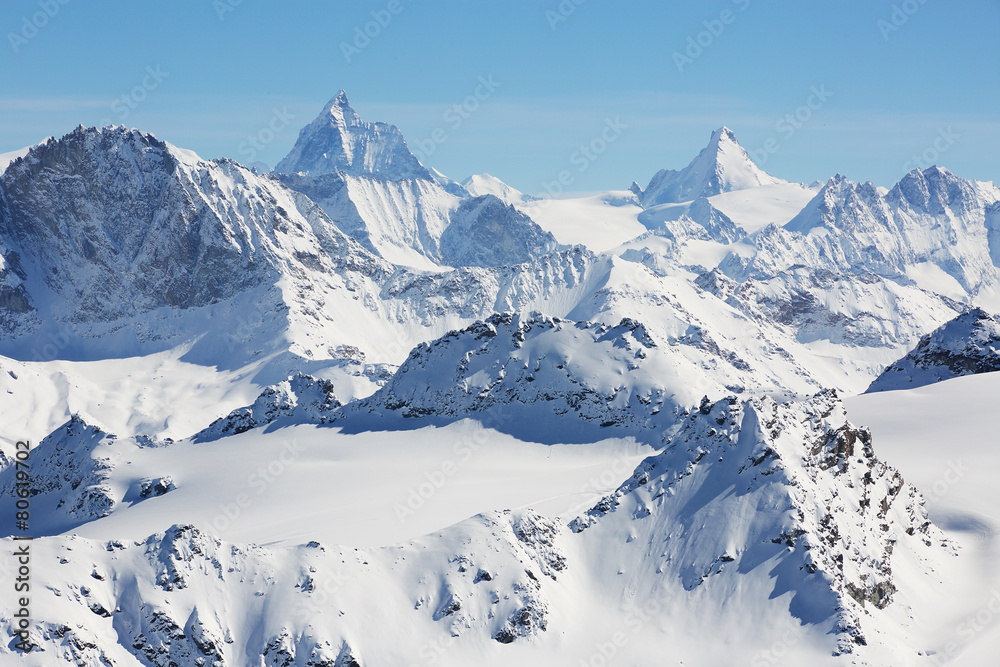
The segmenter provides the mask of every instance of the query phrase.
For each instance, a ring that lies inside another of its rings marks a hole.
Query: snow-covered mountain
[[[28,146],[17,150],[4,153],[0,153],[0,174],[12,163],[19,158],[24,157],[31,150],[32,146]]]
[[[284,173],[302,173],[306,175],[318,175],[338,171],[354,175],[372,175],[394,180],[417,178],[431,180],[431,175],[408,149],[402,134],[395,126],[380,122],[367,122],[362,120],[350,105],[345,90],[341,91],[327,103],[315,120],[301,130],[298,138],[290,153],[275,166],[274,171]]]
[[[310,197],[332,217],[343,221],[345,231],[368,249],[397,265],[411,266],[420,270],[436,270],[452,266],[496,266],[523,262],[556,249],[555,241],[524,215],[508,205],[524,201],[524,196],[491,177],[469,179],[475,186],[473,192],[438,172],[426,169],[408,149],[400,131],[393,125],[361,121],[342,90],[301,133],[291,152],[273,170],[285,185]]]
[[[488,173],[475,174],[462,181],[461,185],[473,196],[492,194],[508,204],[516,204],[524,202],[530,198],[521,192]]]
[[[229,350],[229,364],[255,346],[284,347],[282,337],[297,317],[316,307],[312,295],[344,292],[359,284],[373,292],[395,269],[348,237],[311,201],[229,160],[209,162],[138,131],[121,128],[79,129],[63,138],[41,145],[16,162],[0,178],[0,238],[3,244],[4,350],[33,359],[32,347],[49,338],[60,341],[49,358],[101,358],[156,351],[199,336],[200,343],[190,356],[217,354],[228,337],[240,338],[239,350]],[[220,328],[207,321],[216,316],[231,317],[239,311],[245,316]]]
[[[974,294],[997,280],[997,269],[992,260],[998,249],[990,247],[991,237],[986,211],[1000,199],[1000,190],[992,184],[961,179],[942,167],[912,170],[886,194],[870,183],[856,184],[839,175],[831,179],[799,215],[784,226],[783,231],[792,234],[787,241],[774,239],[775,244],[799,246],[794,251],[816,265],[825,264],[827,268],[857,272],[869,271],[885,276],[897,276],[946,294]],[[755,264],[782,267],[787,262],[775,256],[772,250],[757,255]]]
[[[359,119],[342,90],[304,130],[273,174],[263,174],[227,159],[208,161],[139,130],[79,128],[16,157],[0,177],[0,411],[0,541],[13,546],[16,475],[12,437],[31,439],[33,605],[27,665],[223,665],[540,664],[660,664],[664,645],[683,664],[931,664],[953,638],[927,629],[971,617],[982,607],[970,583],[990,574],[990,522],[941,512],[939,483],[913,487],[883,456],[876,437],[848,417],[840,396],[992,370],[1000,324],[983,310],[999,293],[1000,189],[935,168],[912,171],[890,190],[836,176],[823,186],[786,183],[759,170],[725,127],[683,171],[660,171],[646,188],[537,201],[484,174],[459,184],[414,158],[397,127]],[[970,543],[969,526],[982,527],[983,544]],[[0,581],[12,577],[10,560],[0,559]],[[959,645],[982,650],[975,635]]]
[[[770,224],[783,225],[796,215],[815,193],[809,187],[775,178],[758,169],[730,129],[723,127],[713,133],[708,144],[690,164],[681,171],[663,169],[653,176],[645,190],[633,182],[630,189],[644,209],[637,219],[648,229],[655,230],[661,226],[684,225],[692,222],[705,228],[713,241],[729,244]]]
[[[547,255],[557,249],[554,240],[525,216],[491,196],[464,199],[456,207],[454,232],[444,236],[445,255],[461,266],[500,267],[416,274],[388,263],[345,233],[357,220],[339,218],[336,222],[306,196],[228,160],[206,161],[144,133],[122,128],[82,129],[38,147],[12,165],[0,179],[0,240],[4,262],[0,274],[0,323],[6,333],[0,347],[10,356],[26,359],[93,359],[156,352],[197,340],[184,358],[231,368],[287,350],[309,365],[321,359],[355,362],[398,363],[412,345],[456,326],[523,302],[540,307],[548,294],[561,294],[576,254]],[[297,369],[290,360],[264,380],[269,385]],[[528,273],[544,283],[512,290],[511,282]]]
[[[551,234],[544,230],[526,215],[495,195],[486,194],[465,200],[452,212],[449,226],[442,232],[439,242],[440,256],[445,263],[455,266],[481,266],[514,265],[529,262],[557,250],[559,245]]]
[[[225,417],[220,417],[194,436],[195,441],[203,442],[241,433],[254,428],[268,426],[279,420],[290,423],[307,422],[323,424],[333,420],[335,409],[343,405],[336,396],[333,382],[297,373],[280,383],[265,388],[252,405],[232,411]]]
[[[774,375],[755,373],[739,355],[727,349],[728,339],[717,342],[694,323],[686,326],[684,338],[664,335],[663,323],[652,331],[638,321],[625,318],[614,324],[576,322],[534,314],[526,317],[506,312],[415,348],[392,379],[371,397],[345,408],[345,415],[357,414],[367,420],[385,421],[393,416],[457,419],[515,407],[520,414],[534,417],[493,426],[524,438],[545,437],[540,434],[552,428],[568,439],[574,428],[608,427],[629,432],[657,431],[675,422],[679,413],[699,404],[704,395],[721,396],[734,389],[758,394],[764,387],[748,385],[769,381],[783,382]],[[783,390],[804,392],[820,384],[806,377],[791,381],[792,387],[779,386]],[[784,363],[776,353],[774,364]]]
[[[645,207],[669,203],[679,203],[729,192],[771,185],[780,185],[786,182],[769,175],[755,165],[729,128],[721,127],[713,132],[708,145],[681,171],[662,169],[653,176],[644,190],[634,183],[632,189]]]
[[[914,388],[956,377],[973,374],[992,372],[1000,370],[1000,321],[980,308],[972,308],[963,313],[921,338],[915,348],[902,358],[890,365],[870,384],[869,392]]]

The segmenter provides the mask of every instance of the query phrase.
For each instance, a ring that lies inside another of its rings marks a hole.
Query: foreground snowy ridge
[[[768,599],[790,595],[787,610],[799,624],[825,627],[833,653],[850,653],[870,644],[889,646],[904,629],[896,618],[883,612],[897,596],[894,559],[907,558],[927,566],[953,550],[928,520],[918,493],[874,454],[870,434],[850,425],[834,392],[825,392],[805,402],[778,404],[771,399],[706,401],[672,427],[662,452],[644,461],[623,486],[568,525],[527,512],[478,516],[435,535],[396,546],[362,550],[325,546],[265,547],[229,545],[191,526],[175,526],[140,543],[107,542],[56,537],[35,541],[36,557],[49,589],[37,597],[46,620],[31,635],[38,648],[27,665],[48,656],[81,664],[186,664],[201,658],[215,665],[246,664],[261,655],[266,665],[395,664],[420,651],[425,638],[444,631],[462,644],[488,639],[503,644],[573,633],[568,595],[607,596],[606,583],[624,574],[621,585],[670,616],[693,604],[769,606]],[[398,618],[399,637],[385,646],[376,617]]]

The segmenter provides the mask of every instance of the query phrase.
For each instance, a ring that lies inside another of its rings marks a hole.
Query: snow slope
[[[19,361],[0,356],[0,417],[5,425],[4,439],[39,438],[53,431],[73,414],[80,414],[124,437],[138,435],[178,439],[191,436],[216,417],[220,410],[230,410],[249,404],[259,391],[253,379],[261,365],[257,363],[238,370],[224,370],[182,361],[187,345],[169,351],[131,358],[88,361]]]
[[[748,233],[753,233],[771,224],[783,226],[793,218],[809,203],[819,190],[819,186],[809,186],[796,183],[783,183],[726,192],[710,197],[709,200],[714,207],[726,215]]]
[[[39,444],[34,453],[36,485],[45,492],[34,498],[36,535],[70,532],[98,539],[143,539],[153,531],[164,531],[177,521],[195,524],[225,539],[240,542],[295,544],[315,539],[328,543],[354,546],[387,546],[442,530],[479,512],[530,506],[555,516],[593,503],[619,483],[651,449],[636,440],[608,435],[590,444],[549,444],[515,439],[484,423],[468,420],[439,427],[421,424],[399,430],[350,433],[291,420],[272,428],[257,428],[220,438],[175,441],[121,438],[79,417],[55,430],[50,442]],[[172,479],[173,489],[157,497],[139,497],[143,480]],[[73,501],[56,510],[59,500],[83,495],[89,488],[96,500],[73,512]],[[2,518],[3,535],[13,534],[10,516]],[[75,448],[72,470],[65,452]],[[0,476],[0,487],[10,482],[10,474]]]
[[[642,210],[632,194],[626,191],[613,191],[584,197],[560,199],[537,199],[519,204],[517,208],[527,214],[561,243],[583,245],[595,252],[606,252],[644,232],[646,228],[637,220]]]
[[[933,651],[935,663],[969,667],[984,667],[993,663],[1000,643],[1000,630],[996,622],[1000,585],[1000,543],[996,540],[1000,523],[1000,494],[996,471],[1000,469],[1000,449],[996,445],[995,423],[981,416],[993,414],[1000,391],[1000,374],[988,373],[945,380],[935,384],[898,391],[869,393],[845,400],[852,421],[869,426],[883,455],[896,462],[906,478],[924,491],[931,520],[948,531],[963,545],[972,562],[968,572],[951,594],[940,600],[941,617],[938,623],[923,627],[924,638],[920,645],[928,652]]]

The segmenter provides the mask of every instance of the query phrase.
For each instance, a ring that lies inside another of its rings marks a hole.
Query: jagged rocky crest
[[[916,347],[902,358],[890,365],[870,385],[867,392],[875,392],[918,387],[948,379],[967,375],[1000,371],[1000,321],[980,308],[971,308],[920,339]]]
[[[678,577],[689,592],[703,585],[738,587],[736,579],[758,567],[768,567],[774,583],[773,596],[793,591],[789,611],[804,623],[829,624],[830,632],[839,635],[838,651],[848,653],[866,644],[870,617],[891,604],[896,589],[892,569],[894,551],[906,549],[919,555],[937,549],[953,550],[929,520],[920,495],[897,471],[875,457],[870,431],[852,426],[836,393],[828,390],[804,402],[779,403],[767,397],[745,401],[729,398],[713,403],[706,399],[672,429],[663,451],[648,458],[620,488],[569,524],[574,532],[598,530],[595,539],[623,524],[636,523],[637,551],[650,554],[660,575]]]
[[[221,417],[193,437],[194,441],[209,441],[245,432],[252,429],[269,425],[280,420],[291,423],[312,423],[323,424],[333,420],[335,410],[342,405],[336,396],[333,383],[328,380],[318,379],[309,375],[298,373],[281,382],[264,389],[253,404],[230,412],[227,416]]]

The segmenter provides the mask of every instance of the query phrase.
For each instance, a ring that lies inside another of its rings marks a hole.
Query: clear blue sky
[[[411,143],[435,147],[424,162],[457,179],[485,170],[530,193],[565,169],[573,171],[572,191],[624,188],[635,178],[643,185],[658,168],[681,168],[697,153],[717,126],[729,125],[746,148],[766,157],[764,168],[778,177],[806,182],[842,173],[855,180],[891,186],[923,154],[964,177],[1000,181],[1000,1],[947,2],[943,0],[800,2],[733,1],[683,2],[605,0],[477,1],[437,0],[277,2],[258,0],[172,0],[168,2],[5,0],[0,6],[0,153],[76,127],[111,121],[137,127],[208,158],[223,156],[249,161],[251,136],[269,140],[255,157],[273,166],[293,144],[298,132],[341,87],[364,118],[397,124]],[[451,107],[476,93],[480,76],[500,83],[473,111],[459,115]],[[342,49],[380,13],[385,26],[368,25],[374,37],[348,60]],[[582,159],[575,151],[603,134],[613,139],[600,154]],[[605,132],[608,118],[628,127]],[[832,94],[824,101],[810,95],[813,88]],[[781,120],[797,112],[805,122]],[[686,53],[691,39],[704,45]],[[285,123],[274,110],[295,116]],[[675,53],[692,59],[679,64]]]

